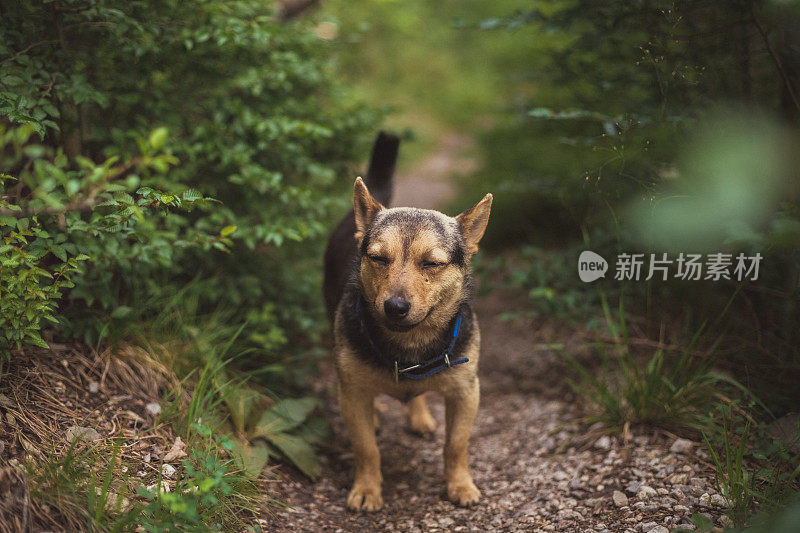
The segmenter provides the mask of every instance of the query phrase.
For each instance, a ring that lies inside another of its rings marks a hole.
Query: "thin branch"
[[[59,214],[69,212],[84,212],[93,210],[100,201],[98,198],[92,198],[90,199],[77,201],[66,204],[60,207],[45,207],[38,209],[23,209],[18,211],[5,208],[0,208],[0,215],[21,218],[31,216],[53,214]]]
[[[26,53],[32,49],[39,46],[51,44],[56,44],[60,41],[56,40],[47,40],[43,41],[37,42],[30,45],[11,56],[7,58],[0,61],[0,64],[16,59],[19,56]]]

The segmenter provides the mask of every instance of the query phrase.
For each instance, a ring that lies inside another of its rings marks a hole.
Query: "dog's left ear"
[[[478,244],[484,234],[489,218],[493,198],[492,194],[487,194],[481,201],[471,208],[455,217],[458,223],[466,245],[467,251],[470,255],[474,255],[478,250]]]
[[[354,195],[353,202],[356,228],[355,237],[359,246],[375,214],[384,207],[372,197],[362,179],[359,176],[354,183]]]

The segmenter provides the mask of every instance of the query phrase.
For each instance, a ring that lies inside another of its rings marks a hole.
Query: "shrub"
[[[361,131],[369,128],[375,118],[334,85],[323,45],[306,22],[286,24],[278,21],[270,4],[253,0],[195,0],[190,2],[57,0],[43,4],[19,3],[4,7],[0,28],[0,114],[10,123],[29,125],[42,137],[39,152],[51,154],[60,174],[48,177],[33,164],[40,158],[23,140],[14,159],[3,161],[2,171],[20,179],[23,197],[7,197],[10,204],[37,197],[43,184],[59,183],[62,206],[48,220],[38,220],[53,238],[71,242],[69,255],[87,254],[92,263],[71,274],[74,286],[62,307],[62,332],[93,342],[109,328],[105,317],[112,314],[112,327],[151,316],[153,296],[173,292],[188,280],[204,279],[203,308],[228,307],[233,323],[249,322],[240,339],[265,353],[284,348],[303,349],[303,340],[324,324],[316,292],[318,243],[330,210],[345,205],[335,191],[345,188],[348,163],[361,148]],[[87,206],[98,199],[96,167],[117,174],[110,192],[116,204]],[[97,232],[80,226],[119,207],[117,216],[130,218]],[[71,220],[66,228],[58,227],[60,214]],[[158,207],[158,216],[142,212],[147,206]],[[205,209],[177,209],[204,202]]]

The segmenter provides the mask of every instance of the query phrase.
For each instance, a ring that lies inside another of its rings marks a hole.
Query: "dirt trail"
[[[686,518],[699,511],[719,523],[721,497],[713,491],[713,472],[699,456],[698,446],[659,433],[631,435],[626,439],[604,436],[600,429],[581,425],[574,399],[564,381],[558,355],[546,347],[553,339],[577,351],[583,339],[577,331],[550,319],[502,321],[497,316],[522,304],[517,296],[496,291],[475,301],[483,338],[480,374],[482,395],[481,406],[472,434],[471,463],[474,479],[484,496],[477,506],[467,509],[456,507],[445,499],[442,462],[444,404],[436,395],[430,398],[431,409],[440,426],[428,438],[412,435],[405,429],[399,401],[385,398],[379,437],[384,479],[384,510],[371,514],[348,513],[344,503],[351,482],[353,459],[335,396],[335,372],[327,361],[315,388],[325,401],[334,432],[328,448],[322,451],[323,475],[315,484],[295,473],[285,471],[274,485],[277,497],[291,506],[269,519],[270,531],[619,531],[664,533],[680,525],[690,527]],[[455,135],[444,138],[433,154],[397,178],[394,205],[438,206],[452,198],[456,191],[451,174],[469,172],[475,162],[464,155],[470,141]]]

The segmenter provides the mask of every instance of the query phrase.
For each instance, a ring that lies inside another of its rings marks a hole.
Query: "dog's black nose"
[[[384,311],[388,318],[395,319],[401,319],[407,316],[411,306],[409,302],[400,298],[390,298],[384,302]]]

